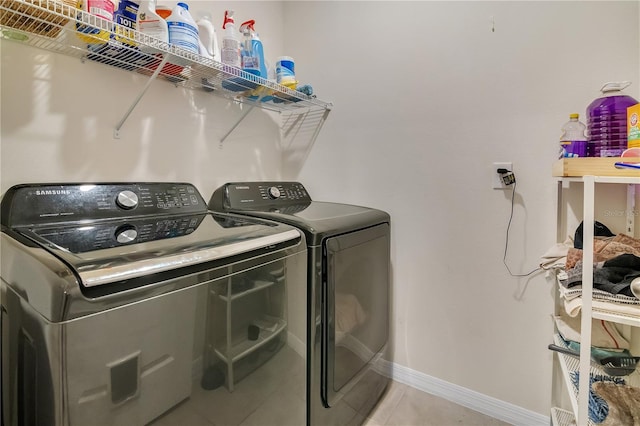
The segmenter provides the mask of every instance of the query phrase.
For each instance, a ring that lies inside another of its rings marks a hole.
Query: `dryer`
[[[390,262],[390,215],[382,210],[346,204],[313,201],[305,187],[300,182],[238,182],[226,184],[216,190],[210,199],[209,209],[218,212],[231,212],[291,225],[305,233],[307,248],[307,425],[327,425],[360,424],[366,419],[385,390],[389,380],[385,372],[389,330]]]

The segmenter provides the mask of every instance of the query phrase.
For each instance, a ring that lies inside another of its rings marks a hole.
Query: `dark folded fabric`
[[[619,294],[631,297],[636,297],[631,290],[631,282],[636,278],[640,277],[640,257],[630,254],[622,254],[605,262],[600,266],[594,264],[593,281],[593,287],[612,294]],[[583,262],[579,261],[572,269],[567,272],[568,276],[567,283],[568,288],[582,284],[582,278]]]
[[[602,236],[609,237],[616,235],[610,231],[608,227],[601,223],[595,220],[594,225],[594,236]],[[574,237],[574,248],[583,249],[583,227],[584,225],[582,221],[576,230]]]

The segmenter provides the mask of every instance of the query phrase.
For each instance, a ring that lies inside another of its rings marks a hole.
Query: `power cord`
[[[526,277],[531,275],[537,272],[542,270],[542,268],[538,267],[531,271],[525,274],[514,274],[509,267],[506,261],[507,253],[508,249],[509,235],[510,227],[512,222],[514,211],[514,202],[517,182],[515,178],[515,174],[511,171],[500,167],[497,171],[501,176],[502,181],[505,185],[509,186],[513,185],[511,199],[511,208],[510,215],[506,232],[504,253],[503,258],[503,263],[511,276],[516,277]]]

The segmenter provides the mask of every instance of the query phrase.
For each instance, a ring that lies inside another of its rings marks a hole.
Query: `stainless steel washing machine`
[[[100,183],[96,184],[17,185],[6,192],[1,203],[1,302],[2,426],[27,425],[143,425],[152,422],[159,425],[212,424],[283,424],[277,416],[286,411],[288,424],[305,423],[305,397],[298,395],[305,384],[306,330],[306,246],[303,234],[294,227],[230,214],[212,214],[194,185],[182,183]]]
[[[390,267],[390,216],[385,212],[376,209],[344,204],[313,201],[302,184],[297,182],[239,182],[222,185],[211,197],[209,209],[219,212],[232,212],[292,225],[304,232],[308,246],[307,299],[308,318],[307,397],[307,425],[341,425],[363,423],[385,390],[389,380],[385,372],[389,324]]]

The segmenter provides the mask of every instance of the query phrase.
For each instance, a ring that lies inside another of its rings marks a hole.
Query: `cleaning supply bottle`
[[[197,24],[189,12],[187,3],[179,2],[173,10],[171,15],[167,19],[169,39],[169,43],[195,53],[199,53],[199,41]]]
[[[202,13],[199,19],[196,21],[198,29],[200,55],[219,62],[220,60],[220,50],[216,32],[211,17],[208,13]]]
[[[137,1],[127,0],[120,0],[117,9],[114,11],[113,20],[116,25],[114,32],[111,37],[114,38],[117,42],[130,47],[134,47],[138,44],[134,41],[135,36],[134,32],[137,28],[137,16],[139,12],[139,5]]]
[[[137,24],[137,30],[141,33],[157,39],[165,43],[169,43],[169,35],[167,22],[156,12],[156,0],[140,0],[139,3],[138,13],[136,22]],[[140,45],[139,48],[142,52],[149,53],[155,53],[159,51],[153,47],[154,42],[152,41],[148,44]]]
[[[102,29],[102,22],[99,22],[100,29],[94,25],[87,25],[89,20],[85,14],[90,14],[106,20],[113,22],[114,14],[116,8],[113,0],[78,0],[76,7],[86,13],[78,13],[75,25],[77,36],[84,42],[90,45],[95,45],[106,44],[110,38],[112,28]]]
[[[561,153],[561,157],[587,157],[587,138],[585,134],[586,129],[586,125],[579,121],[579,114],[574,113],[569,115],[570,120],[561,127],[562,133],[560,140],[560,144],[562,149]]]
[[[242,55],[242,66],[243,70],[259,76],[266,79],[268,78],[267,68],[265,63],[263,47],[262,43],[255,31],[255,20],[250,20],[241,24],[240,31],[244,36]]]
[[[230,10],[227,10],[224,17],[222,42],[221,53],[221,62],[224,64],[239,68],[241,67],[240,39],[237,33],[233,16],[234,11]]]
[[[587,124],[589,135],[589,156],[600,157],[618,157],[627,147],[626,112],[627,108],[637,103],[635,99],[622,91],[632,83],[628,81],[605,83],[601,89],[602,96],[594,100],[587,108]]]

